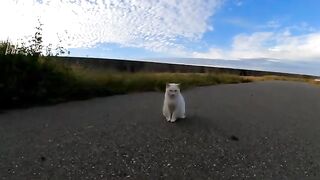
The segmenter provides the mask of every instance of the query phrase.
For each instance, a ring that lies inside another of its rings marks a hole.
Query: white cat
[[[174,122],[179,118],[185,118],[185,102],[183,97],[181,93],[180,94],[180,89],[179,85],[181,84],[171,83],[167,83],[166,86],[166,90],[164,99],[163,110],[163,114],[166,118],[168,122]]]

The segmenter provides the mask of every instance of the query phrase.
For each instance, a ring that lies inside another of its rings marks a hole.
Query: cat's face
[[[173,83],[170,83],[166,84],[166,93],[170,98],[174,98],[175,97],[179,94],[180,94],[180,84]]]

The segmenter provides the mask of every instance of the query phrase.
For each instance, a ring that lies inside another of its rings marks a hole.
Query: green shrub
[[[43,57],[30,56],[20,55],[0,55],[0,97],[1,107],[6,107],[15,106],[25,102],[30,102],[37,103],[45,101],[49,101],[51,98],[54,99],[68,92],[72,85],[74,79],[71,72],[71,69],[58,64],[51,60],[50,61]]]

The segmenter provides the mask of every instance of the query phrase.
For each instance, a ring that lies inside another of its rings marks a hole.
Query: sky
[[[270,59],[287,63],[311,63],[320,64],[320,0],[315,0],[0,0],[0,13],[2,20],[0,30],[0,40],[9,40],[15,42],[19,42],[33,34],[38,23],[38,18],[43,24],[44,44],[62,45],[71,51],[71,56],[132,59],[177,58],[202,58],[232,60],[253,59],[257,61],[261,59]]]

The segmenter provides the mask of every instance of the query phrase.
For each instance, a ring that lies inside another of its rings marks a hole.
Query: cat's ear
[[[180,87],[180,83],[175,84],[179,87]]]
[[[166,88],[168,88],[170,86],[169,83],[166,83]]]

